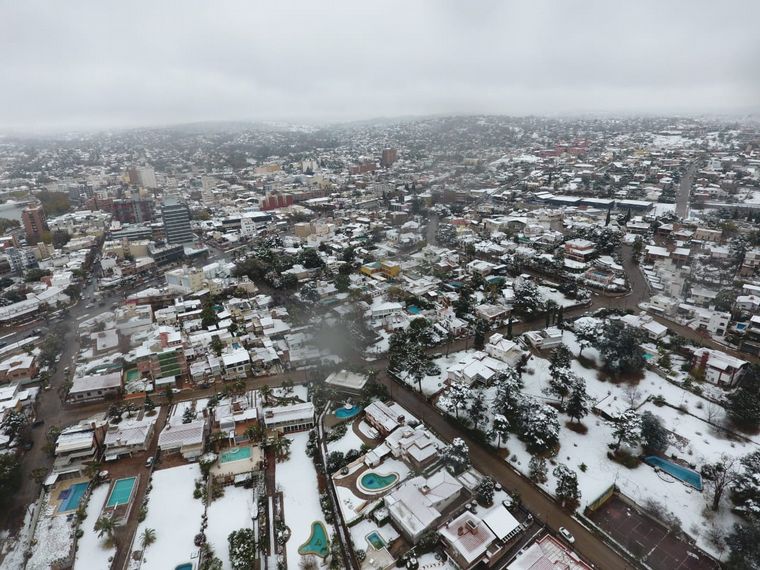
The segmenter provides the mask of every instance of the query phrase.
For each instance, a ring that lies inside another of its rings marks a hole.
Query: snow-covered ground
[[[211,502],[207,509],[208,525],[206,532],[208,542],[212,547],[216,557],[222,561],[224,570],[232,570],[229,560],[228,539],[229,534],[241,528],[251,528],[253,509],[253,490],[239,487],[227,486],[222,497]]]
[[[293,386],[291,391],[286,394],[286,390],[281,387],[276,387],[272,389],[272,394],[277,397],[285,397],[286,395],[299,398],[300,400],[304,402],[308,401],[308,386],[303,384],[298,384]]]
[[[707,539],[707,531],[714,526],[728,529],[737,519],[731,512],[726,498],[719,513],[705,517],[705,508],[709,498],[707,490],[701,493],[672,478],[657,473],[645,463],[629,469],[607,458],[608,444],[615,442],[612,423],[591,413],[582,421],[588,429],[587,435],[578,434],[566,427],[567,415],[560,414],[560,450],[552,462],[565,464],[577,473],[582,496],[580,508],[599,497],[611,484],[616,484],[623,493],[642,505],[651,500],[660,502],[680,520],[685,531],[695,537],[700,547],[715,555],[719,554]],[[644,370],[642,378],[634,388],[625,383],[614,383],[602,380],[598,368],[584,367],[576,358],[571,361],[571,370],[584,379],[592,405],[610,395],[627,408],[633,398],[640,414],[647,410],[660,418],[664,427],[685,439],[686,443],[674,442],[665,453],[669,456],[673,454],[699,468],[703,463],[715,461],[724,453],[741,458],[756,449],[758,435],[749,442],[732,440],[706,422],[709,418],[719,423],[724,411],[703,398],[669,382],[651,370]],[[548,354],[547,358],[531,356],[523,373],[524,392],[539,400],[553,399],[545,393],[550,376]],[[508,461],[524,474],[528,474],[531,455],[514,434],[505,444],[509,451]],[[580,348],[573,333],[565,330],[562,340],[576,357]],[[688,413],[666,406],[659,407],[645,400],[649,396],[660,396],[673,406],[683,406]],[[583,356],[595,366],[601,362],[598,350],[584,347]],[[554,493],[556,481],[552,473],[554,465],[548,464],[548,481],[542,486],[550,493]],[[493,407],[494,389],[486,389],[485,394],[489,416]],[[581,470],[580,465],[585,465],[586,471]]]
[[[537,286],[538,290],[545,301],[554,301],[558,306],[565,307],[573,306],[579,304],[579,301],[567,298],[563,293],[551,287],[543,286]]]
[[[335,451],[339,451],[345,453],[351,450],[359,450],[364,442],[354,433],[350,420],[347,424],[347,430],[345,435],[339,440],[328,443],[328,449],[330,452]]]
[[[439,375],[425,376],[422,380],[422,391],[426,396],[430,396],[439,392],[445,387],[445,381],[447,377],[447,369],[466,355],[475,352],[473,349],[468,351],[452,352],[447,356],[443,356],[432,360],[440,369]],[[416,391],[418,388],[417,382],[403,371],[399,377]]]
[[[46,505],[38,521],[35,531],[32,549],[32,556],[27,563],[25,568],[29,570],[47,570],[55,560],[66,556],[73,542],[73,524],[67,520],[67,514],[58,515],[54,514],[55,505],[51,506]]]
[[[317,481],[317,474],[311,458],[306,455],[306,446],[308,442],[308,432],[287,435],[292,441],[289,457],[286,461],[276,464],[276,481],[278,486],[282,491],[284,499],[285,522],[291,531],[291,536],[286,545],[288,564],[288,568],[297,568],[301,557],[298,553],[298,548],[308,540],[311,533],[311,526],[314,521],[324,521],[319,501]],[[326,525],[329,535],[331,526]]]
[[[383,329],[381,329],[377,332],[380,337],[380,339],[374,344],[366,348],[366,354],[377,355],[384,354],[389,350],[389,346],[390,334]]]
[[[81,523],[80,527],[84,534],[78,541],[78,549],[76,554],[75,569],[88,570],[92,568],[107,568],[111,565],[109,560],[115,553],[115,547],[107,547],[105,537],[98,537],[94,527],[109,493],[109,484],[102,484],[95,488],[90,495],[86,510],[87,515],[85,520]]]
[[[148,513],[145,521],[139,525],[135,539],[134,549],[140,549],[140,536],[145,528],[153,528],[156,534],[156,541],[146,549],[141,570],[165,570],[192,561],[191,557],[197,550],[193,542],[196,534],[200,532],[201,520],[204,510],[202,500],[194,498],[195,480],[202,478],[198,464],[191,464],[155,471],[152,477],[152,489],[149,494]]]

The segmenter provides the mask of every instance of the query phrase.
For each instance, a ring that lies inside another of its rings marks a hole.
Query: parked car
[[[575,540],[574,536],[564,527],[559,527],[558,532],[559,530],[559,534],[569,543],[572,544],[576,541]]]
[[[33,428],[41,426],[45,423],[45,420],[43,419],[38,419],[32,423],[32,426]]]
[[[145,467],[149,468],[153,466],[154,461],[154,457],[152,456],[148,458],[145,463]]]

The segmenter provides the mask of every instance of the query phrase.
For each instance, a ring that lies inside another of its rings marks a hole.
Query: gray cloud
[[[293,0],[280,2],[220,1],[45,2],[0,0],[0,127],[22,129],[151,125],[204,120],[280,119],[317,121],[431,113],[480,112],[513,114],[742,112],[760,107],[760,35],[756,32],[760,3],[753,0],[713,2],[694,0],[619,2],[585,0],[512,2],[482,1],[385,1],[379,2]]]

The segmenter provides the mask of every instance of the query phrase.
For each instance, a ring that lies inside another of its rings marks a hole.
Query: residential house
[[[83,474],[88,466],[96,462],[100,456],[104,438],[105,424],[91,423],[82,423],[63,429],[56,440],[55,447],[55,459],[53,465],[53,473],[58,475],[69,474]]]
[[[127,419],[117,424],[109,425],[105,435],[104,446],[104,459],[109,462],[123,456],[130,456],[134,453],[147,451],[154,434],[155,423],[158,415],[150,416],[145,416],[141,419]]]
[[[115,399],[120,395],[122,388],[122,374],[120,370],[108,373],[82,376],[73,378],[71,387],[68,394],[67,401],[75,403],[79,403],[110,399]]]
[[[374,401],[365,408],[365,420],[383,436],[386,436],[412,418],[404,408],[393,402],[389,404],[379,401]]]
[[[454,503],[463,493],[464,488],[460,482],[445,470],[440,470],[429,477],[417,476],[403,483],[383,498],[394,526],[412,543],[416,543],[425,532],[435,527],[440,520],[442,511]]]
[[[749,366],[749,362],[736,358],[718,350],[714,350],[706,348],[699,348],[693,351],[692,360],[693,366],[702,371],[706,381],[719,386],[727,388],[731,388],[735,386]]]
[[[35,356],[30,354],[15,354],[3,360],[0,364],[0,383],[16,383],[27,384],[33,381],[37,375],[39,369],[37,365]]]
[[[415,428],[407,425],[403,426],[389,434],[384,442],[394,457],[403,459],[412,465],[415,470],[421,471],[432,465],[438,460],[440,451],[444,447],[443,443],[428,430],[425,426],[421,424]]]
[[[191,420],[189,423],[172,422],[168,422],[159,435],[158,446],[162,453],[172,454],[177,453],[181,454],[183,458],[189,461],[194,461],[203,453],[206,434],[206,422],[205,418]]]
[[[506,338],[500,333],[495,333],[490,336],[488,343],[484,347],[485,352],[490,356],[509,365],[514,366],[518,363],[525,353],[516,343]]]
[[[562,330],[556,327],[550,327],[545,329],[536,331],[528,331],[523,335],[530,345],[539,350],[550,350],[562,345]]]
[[[311,429],[315,424],[315,413],[313,404],[309,402],[284,406],[270,407],[263,408],[263,419],[265,427],[269,430],[275,430],[281,433],[289,433]]]

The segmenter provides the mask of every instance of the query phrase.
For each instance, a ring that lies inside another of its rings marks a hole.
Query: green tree
[[[210,345],[211,348],[217,357],[221,355],[224,348],[224,344],[218,335],[214,335],[211,340]]]
[[[555,495],[563,507],[573,511],[579,503],[581,496],[578,484],[577,474],[565,465],[560,463],[553,469],[553,474],[557,480],[555,491]]]
[[[661,453],[665,451],[669,444],[669,432],[663,426],[659,418],[649,411],[645,411],[641,416],[641,440],[642,446],[647,453]]]
[[[581,378],[580,381],[575,383],[571,389],[567,403],[566,412],[570,418],[575,420],[578,422],[589,413],[589,404],[590,400],[585,388],[585,383]]]
[[[6,505],[13,498],[20,487],[21,483],[21,469],[19,460],[14,454],[8,453],[0,454],[0,505]]]
[[[488,331],[488,323],[480,318],[475,325],[475,329],[473,345],[476,350],[482,350],[485,344],[485,336]]]
[[[140,536],[140,543],[143,550],[154,543],[156,539],[156,533],[155,529],[149,528],[145,528]]]
[[[233,570],[250,570],[255,567],[256,553],[256,545],[255,536],[253,530],[249,528],[242,528],[232,532],[228,537],[229,559]],[[271,533],[275,529],[270,529]]]

